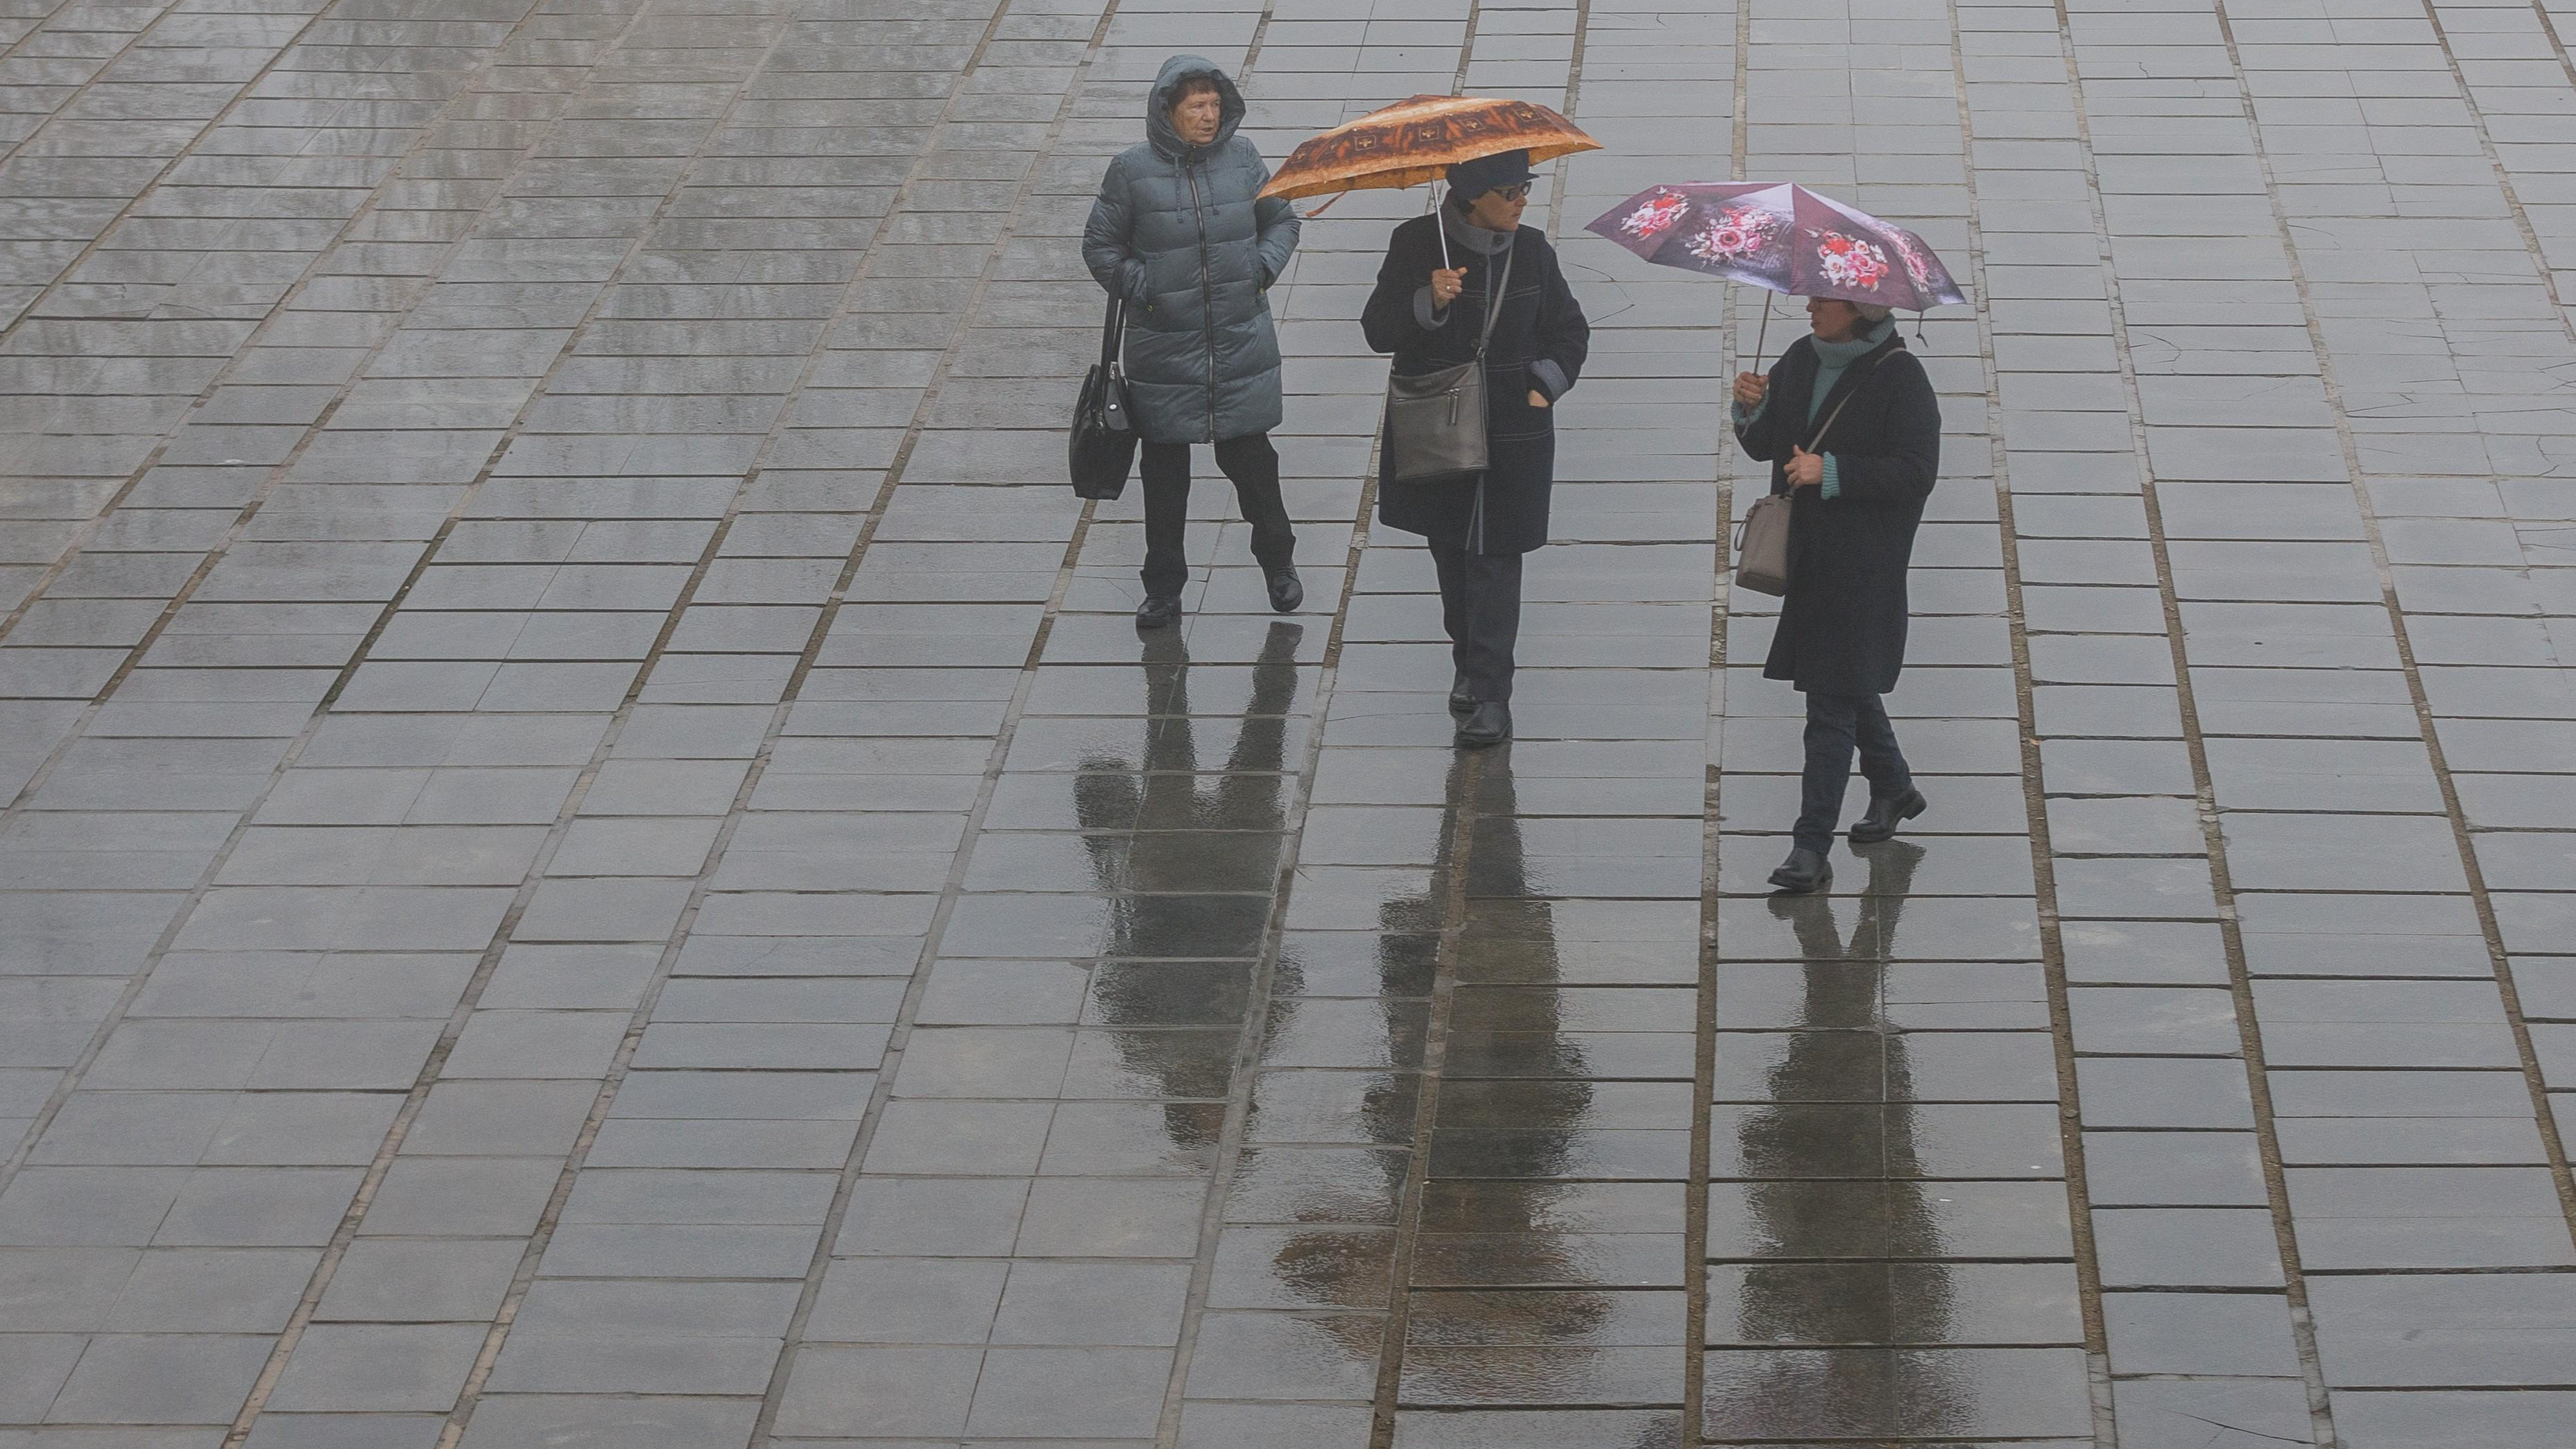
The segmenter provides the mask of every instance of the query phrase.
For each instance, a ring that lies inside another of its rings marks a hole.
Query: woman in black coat
[[[1472,361],[1508,257],[1508,272],[1484,358],[1490,463],[1483,473],[1423,482],[1380,482],[1379,519],[1388,527],[1425,536],[1437,569],[1456,673],[1448,700],[1462,745],[1481,748],[1508,737],[1523,555],[1547,542],[1554,451],[1553,404],[1575,385],[1588,350],[1589,326],[1567,285],[1553,248],[1539,231],[1520,226],[1532,176],[1525,150],[1465,162],[1449,168],[1450,193],[1437,213],[1398,225],[1361,321],[1370,347],[1392,355],[1399,377],[1432,372]]]
[[[1856,745],[1872,792],[1868,811],[1849,831],[1855,845],[1881,841],[1925,809],[1880,699],[1899,680],[1908,625],[1907,578],[1911,547],[1937,473],[1941,425],[1935,390],[1883,307],[1818,297],[1807,304],[1814,332],[1787,347],[1767,378],[1741,373],[1734,388],[1737,437],[1749,457],[1772,463],[1771,493],[1792,498],[1789,583],[1764,673],[1789,682],[1807,697],[1805,781],[1792,851],[1770,882],[1786,891],[1812,891],[1832,879],[1826,854],[1837,826]]]

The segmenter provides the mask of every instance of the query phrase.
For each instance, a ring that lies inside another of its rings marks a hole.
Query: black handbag
[[[1119,358],[1123,332],[1125,303],[1114,295],[1108,302],[1103,328],[1099,361],[1089,370],[1079,394],[1068,443],[1069,474],[1074,494],[1085,499],[1114,500],[1122,495],[1139,444],[1129,415],[1126,386]]]
[[[1486,313],[1473,358],[1464,363],[1412,376],[1390,374],[1385,405],[1386,458],[1381,463],[1381,477],[1396,485],[1475,475],[1489,467],[1488,414],[1484,357],[1506,297],[1515,248],[1505,252],[1499,278],[1491,282],[1486,299]]]

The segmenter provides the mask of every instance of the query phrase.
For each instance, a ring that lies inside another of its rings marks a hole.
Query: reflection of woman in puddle
[[[1582,1354],[1618,1316],[1616,1295],[1573,1288],[1595,1270],[1585,1246],[1561,1235],[1583,1227],[1585,1184],[1572,1184],[1580,1130],[1593,1126],[1591,1068],[1579,1046],[1560,1033],[1554,986],[1562,976],[1549,902],[1528,879],[1508,755],[1453,760],[1429,888],[1379,907],[1381,967],[1391,982],[1415,975],[1427,931],[1459,926],[1455,977],[1469,987],[1503,986],[1509,991],[1474,991],[1453,1009],[1412,1274],[1412,1288],[1398,1403],[1507,1410],[1544,1403],[1557,1386],[1586,1376]],[[1391,1290],[1383,1254],[1353,1254],[1347,1228],[1323,1229],[1327,1218],[1346,1223],[1347,1188],[1324,1187],[1317,1192],[1317,1231],[1292,1235],[1273,1258],[1271,1272],[1295,1296],[1317,1307],[1386,1308]],[[1415,1077],[1389,1077],[1367,1105],[1405,1145],[1422,1107]],[[1444,921],[1462,800],[1475,789],[1465,922]],[[1375,1318],[1310,1319],[1352,1357],[1376,1361],[1382,1350]],[[1389,1047],[1400,1067],[1419,1064],[1415,1016],[1388,1012]],[[1383,1204],[1400,1203],[1409,1153],[1381,1153]]]
[[[1918,1359],[1900,1390],[1894,1349],[1950,1339],[1950,1288],[1937,1260],[1942,1246],[1929,1191],[1912,1156],[1912,1090],[1903,1034],[1886,1029],[1885,976],[1921,847],[1894,841],[1858,852],[1870,863],[1870,881],[1848,944],[1840,938],[1830,897],[1772,896],[1770,911],[1790,925],[1802,951],[1803,993],[1778,1063],[1766,1075],[1767,1100],[1740,1113],[1736,1147],[1753,1231],[1739,1247],[1756,1261],[1713,1265],[1709,1338],[1754,1347],[1731,1369],[1724,1353],[1711,1361],[1708,1431],[1718,1436],[1871,1437],[1917,1432],[1935,1398],[1955,1404],[1971,1392],[1964,1386],[1927,1382],[1925,1361]]]
[[[1251,940],[1256,950],[1269,910],[1290,785],[1285,770],[1290,711],[1296,703],[1302,625],[1273,623],[1251,668],[1249,698],[1242,719],[1217,722],[1236,731],[1234,743],[1213,783],[1201,777],[1190,700],[1190,663],[1179,630],[1148,635],[1142,665],[1148,733],[1142,762],[1093,755],[1073,778],[1074,805],[1098,888],[1113,904],[1090,996],[1090,1024],[1108,1027],[1121,1064],[1149,1096],[1165,1098],[1166,1128],[1176,1148],[1193,1157],[1214,1153],[1230,1081],[1236,1036],[1249,1001],[1250,958],[1172,960],[1178,942]]]

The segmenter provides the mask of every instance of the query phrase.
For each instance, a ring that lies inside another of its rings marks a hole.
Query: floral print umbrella
[[[1703,272],[1794,296],[1827,297],[1917,311],[1967,300],[1945,266],[1917,234],[1790,183],[1732,183],[1665,184],[1641,192],[1590,223],[1587,229],[1619,243],[1649,262]]]

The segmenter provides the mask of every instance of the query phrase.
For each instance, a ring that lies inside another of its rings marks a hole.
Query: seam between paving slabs
[[[1248,980],[1244,1018],[1230,1066],[1226,1103],[1212,1160],[1181,1317],[1154,1439],[1157,1449],[1174,1449],[1187,1403],[1187,1385],[1213,1284],[1215,1256],[1250,1120],[1252,1097],[1267,1034],[1278,959],[1301,852],[1303,827],[1309,812],[1335,686],[1342,626],[1355,590],[1374,492],[1375,445],[1373,441],[1323,657],[1308,714],[1309,732],[1282,823],[1278,859],[1260,943]],[[1275,11],[1275,0],[1265,0],[1237,76],[1239,87],[1249,90]]]
[[[752,1444],[769,1441],[822,1284],[919,1012],[930,972],[972,865],[973,854],[1064,597],[1072,581],[1097,505],[1087,501],[1079,512],[1001,722],[920,950],[894,1018],[870,1095],[822,1222],[816,1245],[755,1419]],[[810,653],[818,649],[837,615],[861,559],[898,487],[986,291],[1015,231],[1015,221],[1005,223],[989,250],[986,262],[886,474],[877,506],[813,637]],[[1043,141],[1036,147],[1011,215],[1015,219],[1028,204],[1069,121],[1074,118],[1120,2],[1107,0]],[[1003,0],[949,98],[952,106],[1012,11],[1013,0]],[[888,209],[889,226],[936,146],[933,142]],[[766,754],[785,715],[783,709],[762,749]],[[809,665],[800,663],[790,700]]]
[[[559,1223],[559,1219],[611,1109],[705,899],[805,685],[892,500],[901,459],[906,457],[936,396],[936,383],[966,332],[964,321],[974,313],[974,298],[959,315],[959,326],[905,436],[901,455],[888,470],[801,650],[773,713],[653,971],[550,1197],[462,1391],[437,1449],[453,1449],[466,1429]],[[864,284],[875,275],[871,263],[926,165],[938,151],[938,142],[968,79],[976,74],[1002,25],[1012,14],[1010,0],[998,4],[953,85],[903,181],[897,187],[835,304],[822,320],[815,342],[761,444],[708,552],[710,561],[720,550],[746,495],[756,486],[770,452],[789,429],[794,403],[808,385],[816,367],[830,352],[829,341],[838,323],[850,315]],[[877,1090],[891,1080],[900,1052],[899,1038],[892,1037],[877,1070]],[[1061,597],[1064,575],[1090,521],[1087,506],[1075,525],[1072,546],[1051,597]],[[985,276],[979,280],[976,299],[1012,235],[1007,225],[993,244]],[[673,613],[675,622],[693,598],[704,570],[703,563]],[[819,1254],[827,1263],[836,1219],[825,1229]],[[966,827],[970,833],[982,816],[984,802],[980,797]],[[792,1321],[800,1329],[808,1309],[802,1295]],[[1031,181],[1025,183],[1020,202],[1025,203]],[[1008,744],[1007,731],[993,758]],[[796,1336],[792,1327],[785,1342],[792,1345]],[[1035,647],[1044,646],[1043,629]],[[907,1010],[914,990],[907,988]]]
[[[481,90],[487,76],[511,50],[529,23],[550,14],[539,0],[528,0],[530,8],[464,77],[455,93],[419,130],[419,134],[353,212],[255,326],[95,514],[75,529],[52,564],[43,569],[18,604],[0,615],[0,642],[5,640],[167,453],[169,447],[277,325],[292,314],[293,305],[319,275],[342,275],[319,270],[362,223],[373,216],[388,188],[414,179],[405,170],[430,142],[462,103],[482,96],[525,93]],[[222,553],[238,540],[265,501],[329,423],[353,387],[399,331],[399,320],[354,363],[347,379],[286,455],[270,468],[236,518],[207,550],[207,558],[182,584],[165,609],[130,650],[128,660],[112,674],[75,725],[72,736],[76,739],[111,693],[164,632],[181,605],[195,592]],[[7,808],[14,811],[42,780],[60,754],[57,749]],[[436,272],[425,278],[422,295],[395,315],[398,319],[413,314],[439,280]],[[548,122],[521,151],[513,174],[552,131]],[[108,232],[160,185],[157,179],[131,202]],[[630,16],[626,29],[630,31],[637,16]],[[562,92],[566,100],[579,91]],[[623,30],[610,47],[624,38]]]
[[[1978,136],[1970,96],[1957,0],[1948,0],[1951,60],[1963,150],[1969,266],[1976,287],[1971,309],[1977,336],[1980,378],[1988,412],[1986,424],[2015,698],[2021,784],[2034,882],[2034,905],[2058,1091],[2060,1148],[2095,1439],[2105,1449],[2117,1443],[2098,1251],[2092,1219],[2070,994],[2037,722],[2033,673],[1993,322],[1976,158]],[[2069,95],[2079,128],[2083,118]],[[2056,37],[2064,54],[2063,28]]]
[[[2087,200],[2095,224],[2113,340],[2168,647],[2175,677],[2178,715],[2192,775],[2251,1106],[2254,1131],[2296,1349],[2309,1402],[2312,1435],[2322,1449],[2338,1444],[2290,1209],[2267,1070],[2244,949],[2225,837],[2217,810],[2152,462],[2120,285],[2100,182],[2082,76],[2063,0],[2058,0],[2061,46],[2074,113]]]
[[[2556,272],[2552,271],[2512,176],[2501,157],[2473,89],[2450,43],[2435,0],[2421,0],[2422,10],[2477,135],[2481,149],[2525,247],[2535,265],[2542,288],[2547,293],[2571,342],[2576,342],[2576,327],[2571,327],[2558,292]],[[2576,83],[2576,72],[2570,72],[2571,83]],[[2562,57],[2562,70],[2568,70]]]
[[[1722,301],[1720,399],[1711,441],[1715,531],[1703,760],[1704,774],[1700,946],[1695,983],[1695,1030],[1689,1175],[1684,1192],[1684,1325],[1681,1436],[1684,1445],[1706,1440],[1706,1378],[1708,1359],[1710,1205],[1717,1040],[1717,967],[1723,961],[1720,899],[1726,686],[1732,620],[1732,549],[1735,482],[1739,469],[1749,473],[1752,464],[1731,448],[1731,377],[1741,366],[1742,288],[1729,286]],[[1753,0],[1734,0],[1729,176],[1745,178],[1749,161],[1749,65]]]
[[[330,6],[318,7],[257,71],[162,166],[110,224],[89,241],[27,304],[21,314],[0,327],[0,343],[12,336],[63,286],[65,280],[100,249],[105,239],[144,197],[151,195],[187,157],[233,113],[302,42],[305,35],[324,19]],[[48,119],[48,125],[119,62],[141,44],[141,39],[171,14],[180,13],[181,7],[174,4],[119,51],[117,56],[77,88]],[[15,149],[0,161],[15,157]]]
[[[1248,995],[1246,1021],[1235,1059],[1177,1345],[1156,1439],[1157,1449],[1174,1449],[1187,1399],[1187,1381],[1213,1286],[1214,1264],[1235,1169],[1240,1162],[1272,1004],[1277,962],[1300,860],[1303,827],[1309,812],[1338,679],[1338,662],[1370,532],[1379,483],[1380,440],[1372,432],[1338,597],[1309,716],[1312,729],[1282,835],[1282,861]],[[1397,1236],[1388,1278],[1389,1310],[1383,1321],[1378,1379],[1372,1395],[1371,1445],[1383,1445],[1393,1432],[1394,1387],[1401,1370],[1401,1315],[1410,1250],[1408,1205],[1419,1200],[1417,1169],[1426,1159],[1431,1107],[1418,1095],[1414,1151],[1397,1201]],[[1421,1076],[1426,1094],[1435,1072],[1431,1064],[1446,1025],[1442,984],[1454,979],[1454,939],[1445,928],[1435,973],[1432,1013]],[[1479,0],[1470,0],[1452,91],[1461,89],[1473,46]],[[1243,70],[1253,71],[1275,6],[1265,4]]]
[[[1247,1023],[1232,1067],[1226,1111],[1215,1152],[1210,1194],[1205,1205],[1166,1399],[1156,1438],[1157,1449],[1173,1449],[1187,1398],[1187,1379],[1213,1283],[1214,1255],[1234,1174],[1250,1124],[1251,1100],[1264,1046],[1285,920],[1299,866],[1303,827],[1312,806],[1313,783],[1319,769],[1329,711],[1336,694],[1339,652],[1370,532],[1377,490],[1377,441],[1371,441],[1350,541],[1344,558],[1342,587],[1332,614],[1310,711],[1310,735],[1281,833],[1281,867],[1273,886],[1273,902],[1247,994]]]
[[[1369,1442],[1370,1449],[1390,1449],[1396,1431],[1411,1294],[1411,1268],[1420,1237],[1421,1204],[1425,1194],[1457,980],[1457,961],[1467,913],[1467,886],[1484,760],[1483,753],[1453,755],[1447,774],[1452,786],[1444,824],[1449,826],[1444,846],[1436,852],[1430,879],[1441,886],[1442,914],[1416,1098],[1416,1113],[1405,1177],[1397,1200],[1396,1231],[1390,1257],[1388,1311],[1385,1315]],[[1448,880],[1441,881],[1442,857],[1446,860]]]
[[[14,1176],[148,982],[152,972],[211,887],[256,814],[330,714],[333,705],[489,477],[544,390],[542,379],[426,545],[391,598],[386,602],[303,726],[204,870],[187,891],[181,907],[144,956],[144,961],[78,1057],[39,1109],[16,1149],[0,1165],[0,1188]],[[572,353],[572,348],[612,291],[616,275],[641,251],[671,200],[667,196],[602,288],[601,294],[572,330],[545,376],[549,378]],[[438,1051],[443,1059],[445,1040]]]
[[[1250,1120],[1253,1091],[1267,1038],[1276,970],[1299,863],[1303,827],[1312,806],[1313,784],[1320,765],[1327,713],[1334,697],[1342,628],[1356,584],[1374,492],[1374,477],[1363,489],[1347,564],[1309,714],[1309,736],[1283,821],[1279,867],[1274,876],[1261,945],[1249,979],[1245,1020],[1231,1065],[1228,1097],[1215,1151],[1181,1323],[1155,1443],[1162,1449],[1176,1445],[1186,1401],[1186,1385],[1213,1282],[1214,1260]]]
[[[609,760],[652,671],[665,652],[707,571],[717,558],[748,477],[702,551],[593,751],[494,931],[454,1012],[433,1047],[296,1306],[223,1442],[223,1449],[238,1449],[247,1440],[356,1234],[483,992],[602,766]],[[306,728],[232,835],[169,933],[174,937],[270,793],[308,743],[338,697],[446,541],[546,390],[542,378],[513,423],[329,691]],[[612,296],[627,265],[646,249],[673,204],[686,192],[695,169],[794,28],[781,7],[778,34],[747,68],[722,112],[713,119],[631,245],[549,367],[548,380],[574,352],[583,334]],[[462,1433],[462,1419],[452,1419],[438,1443],[448,1449]],[[647,3],[620,34],[621,43],[651,6]],[[499,1315],[495,1332],[505,1331],[514,1302]],[[633,1050],[631,1040],[620,1044],[620,1061]],[[616,53],[614,44],[600,53],[603,59]],[[100,1030],[102,1044],[113,1023]]]
[[[2353,474],[2355,495],[2362,513],[2419,724],[2479,911],[2506,1014],[2534,1103],[2540,1134],[2571,1231],[2576,1233],[2576,1189],[2565,1141],[2531,1035],[2509,954],[2503,943],[2468,821],[2422,684],[2375,509],[2356,467]],[[2486,157],[2520,229],[2540,283],[2552,299],[2566,337],[2576,347],[2576,326],[2557,290],[2557,279],[2487,125],[2486,120],[2435,10],[2435,0],[2424,0],[2427,16],[2476,128]],[[2319,345],[2319,361],[2348,463],[2358,463],[2330,360]],[[2534,0],[2534,7],[2569,80],[2576,92],[2576,65],[2568,62],[2547,9]],[[2322,340],[2311,318],[2313,340]]]
[[[2576,1234],[2576,1183],[2514,980],[2510,960],[2411,641],[2407,617],[2396,587],[2384,533],[2369,490],[2340,389],[2334,358],[2313,303],[2303,263],[2280,198],[2276,175],[2262,136],[2224,0],[2210,0],[2229,54],[2267,199],[2281,232],[2290,279],[2297,295],[2354,500],[2371,553],[2375,577],[2417,723],[2443,803],[2532,1106],[2562,1216]],[[2563,309],[2555,309],[2571,341],[2576,340]],[[2498,166],[2498,178],[2509,201],[2513,195]],[[2463,86],[2462,100],[2476,116],[2475,105]],[[2544,263],[2539,269],[2545,291],[2550,276]]]
[[[2551,14],[2543,0],[2530,0],[2530,7],[2538,19],[2541,28],[2550,45],[2552,55],[2568,75],[2571,83],[2576,83],[2576,58],[2572,58]]]

